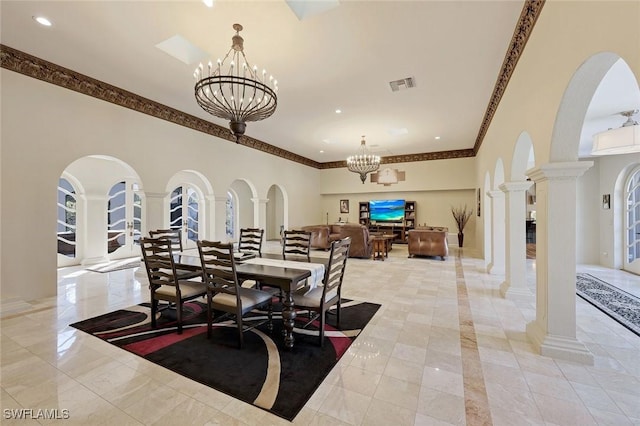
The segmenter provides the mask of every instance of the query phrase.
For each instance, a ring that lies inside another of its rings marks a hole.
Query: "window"
[[[234,236],[234,205],[233,196],[231,192],[227,192],[226,209],[226,235],[229,240],[233,240]]]
[[[640,167],[630,177],[626,190],[626,210],[625,212],[626,222],[625,226],[627,263],[631,263],[640,257]]]
[[[58,254],[74,258],[76,257],[76,218],[77,214],[76,207],[76,194],[75,190],[69,181],[60,177],[58,188],[58,199],[57,203],[58,209],[57,228]]]

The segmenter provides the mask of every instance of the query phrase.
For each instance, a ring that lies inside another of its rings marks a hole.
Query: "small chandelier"
[[[195,97],[197,102],[204,110],[217,117],[228,120],[231,132],[235,137],[237,144],[245,131],[247,121],[258,121],[270,117],[275,111],[277,104],[277,81],[263,69],[261,75],[256,66],[251,67],[244,54],[243,45],[244,40],[238,33],[244,28],[239,24],[234,24],[233,29],[237,32],[232,38],[232,46],[222,61],[218,58],[216,67],[210,61],[206,70],[201,63],[195,71],[194,76],[196,81],[195,88]],[[231,63],[225,64],[229,58]]]
[[[619,114],[628,119],[620,128],[612,129],[599,133],[594,136],[594,140],[591,155],[611,155],[638,152],[640,152],[640,125],[632,117],[639,112],[637,109],[635,110],[624,111]]]
[[[348,157],[346,161],[348,170],[355,173],[358,173],[363,184],[365,183],[367,174],[375,171],[379,169],[381,159],[379,156],[368,154],[364,137],[362,135],[361,148],[361,153]]]

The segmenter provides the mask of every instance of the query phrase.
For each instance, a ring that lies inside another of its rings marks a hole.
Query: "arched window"
[[[226,235],[229,240],[233,240],[234,236],[234,203],[233,196],[231,192],[227,192],[226,209]]]
[[[67,179],[59,178],[57,203],[58,209],[57,226],[58,254],[72,258],[76,258],[76,218],[77,214],[76,207],[76,194],[75,190],[71,184]]]
[[[200,199],[197,191],[191,185],[177,187],[172,191],[169,206],[170,228],[182,230],[183,247],[187,248],[195,248],[199,233],[199,221]]]
[[[640,271],[640,166],[634,170],[629,179],[625,189],[625,255],[625,269],[634,272]]]

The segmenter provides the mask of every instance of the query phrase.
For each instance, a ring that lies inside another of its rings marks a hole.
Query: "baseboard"
[[[590,366],[594,364],[594,359],[593,355],[583,343],[576,339],[560,336],[553,336],[545,333],[535,320],[527,324],[526,329],[527,335],[541,355],[556,359],[565,360],[579,363]]]

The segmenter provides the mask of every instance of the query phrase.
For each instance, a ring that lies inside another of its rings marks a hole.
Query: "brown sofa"
[[[409,257],[417,256],[440,256],[443,261],[448,254],[448,245],[447,240],[448,228],[444,227],[421,227],[408,232],[408,247]]]
[[[372,238],[369,234],[368,227],[358,224],[347,224],[340,226],[340,240],[349,237],[351,238],[351,243],[349,251],[349,257],[366,258],[370,258],[372,253]]]
[[[311,238],[310,247],[315,248],[327,250],[330,249],[331,243],[336,240],[340,239],[340,229],[343,225],[312,225],[308,226],[304,226],[300,229],[311,232]]]

